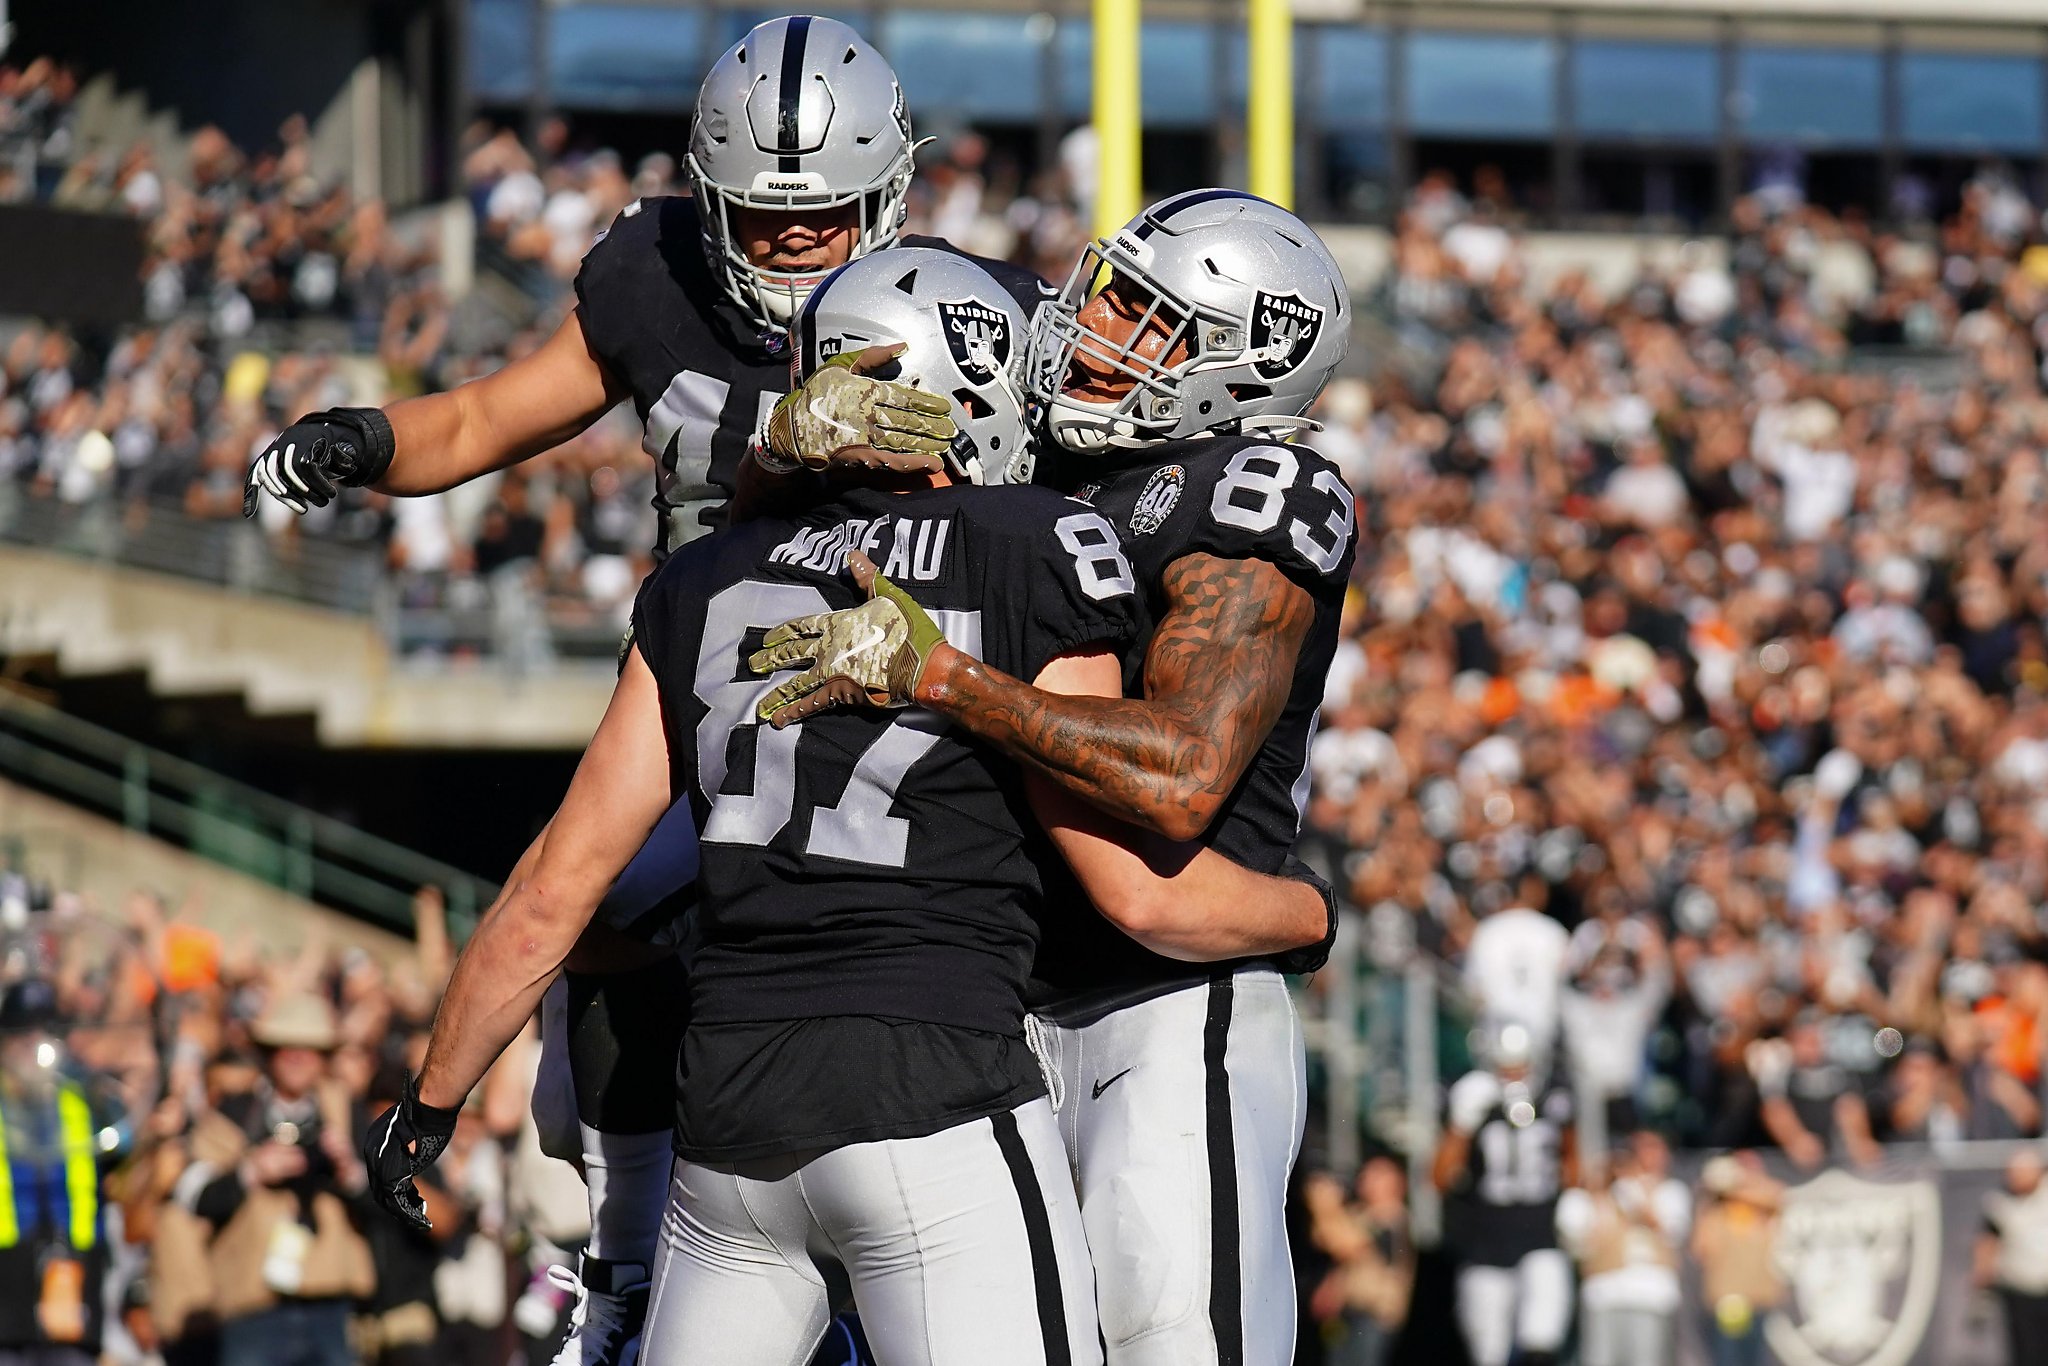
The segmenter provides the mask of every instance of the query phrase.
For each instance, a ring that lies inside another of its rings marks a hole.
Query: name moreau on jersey
[[[828,526],[803,528],[771,550],[766,562],[833,573],[843,569],[847,553],[857,549],[881,566],[883,574],[895,581],[935,583],[943,578],[946,546],[952,526],[950,518],[880,516],[872,518],[853,518]],[[887,538],[887,556],[878,553]]]

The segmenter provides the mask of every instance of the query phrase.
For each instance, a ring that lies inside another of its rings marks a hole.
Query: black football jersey
[[[796,671],[758,678],[746,663],[768,629],[788,619],[858,605],[860,592],[842,571],[846,550],[860,548],[934,616],[953,644],[1016,676],[1031,678],[1056,654],[1087,642],[1128,643],[1140,628],[1140,609],[1107,524],[1095,510],[1040,487],[940,489],[898,495],[857,489],[797,517],[759,519],[680,548],[651,580],[635,610],[635,639],[658,681],[678,795],[689,795],[699,830],[700,865],[691,1006],[694,1025],[868,1014],[1014,1035],[1021,1027],[1021,990],[1037,939],[1042,867],[1059,861],[1030,814],[1013,765],[923,709],[830,711],[778,732],[754,719],[760,697]]]
[[[1490,1072],[1472,1072],[1459,1079],[1449,1095],[1450,1123],[1471,1136],[1466,1176],[1451,1193],[1446,1210],[1446,1237],[1464,1261],[1482,1265],[1513,1266],[1529,1252],[1556,1246],[1556,1206],[1562,1187],[1564,1140],[1574,1118],[1571,1094],[1559,1086],[1538,1091],[1506,1084]]]
[[[1143,464],[1093,471],[1075,494],[1096,508],[1116,531],[1148,607],[1148,629],[1165,611],[1163,582],[1169,565],[1191,553],[1270,562],[1312,595],[1316,616],[1300,652],[1293,684],[1282,715],[1201,840],[1235,862],[1262,873],[1279,873],[1298,836],[1308,789],[1308,753],[1338,636],[1343,601],[1355,554],[1355,501],[1336,466],[1310,448],[1258,438],[1208,437],[1145,448]],[[1033,1003],[1047,1007],[1207,976],[1216,966],[1184,963],[1145,951],[1097,916],[1072,915],[1050,932],[1034,974]],[[1127,655],[1126,695],[1143,696],[1143,650]]]
[[[613,377],[627,387],[643,427],[643,447],[657,462],[656,506],[662,516],[656,558],[719,525],[751,435],[791,384],[791,360],[786,333],[763,333],[734,307],[706,259],[695,202],[686,196],[637,199],[625,209],[585,256],[575,282],[580,321],[589,346]],[[1030,316],[1051,291],[1039,277],[1022,267],[970,256],[999,280]],[[957,250],[937,238],[905,237],[902,244]]]

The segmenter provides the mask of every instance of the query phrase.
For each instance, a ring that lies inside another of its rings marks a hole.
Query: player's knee
[[[1177,1359],[1169,1356],[1138,1358],[1117,1355],[1115,1348],[1158,1337],[1187,1325],[1206,1332],[1201,1267],[1209,1246],[1198,1227],[1197,1211],[1188,1192],[1156,1158],[1151,1163],[1139,1162],[1118,1172],[1083,1202],[1083,1221],[1094,1265],[1101,1330],[1116,1362]]]

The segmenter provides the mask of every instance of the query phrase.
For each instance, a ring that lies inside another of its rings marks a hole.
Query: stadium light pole
[[[1294,158],[1292,0],[1248,0],[1248,163],[1250,191],[1291,210],[1294,199]]]
[[[1095,227],[1098,236],[1107,236],[1132,218],[1142,206],[1140,52],[1140,0],[1094,0],[1092,113],[1098,158]]]

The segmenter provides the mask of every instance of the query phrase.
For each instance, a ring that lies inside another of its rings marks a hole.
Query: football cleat
[[[635,1366],[641,1356],[641,1337],[649,1302],[650,1280],[647,1267],[639,1264],[604,1260],[582,1255],[577,1273],[563,1267],[549,1268],[550,1280],[577,1296],[569,1333],[552,1366]]]

